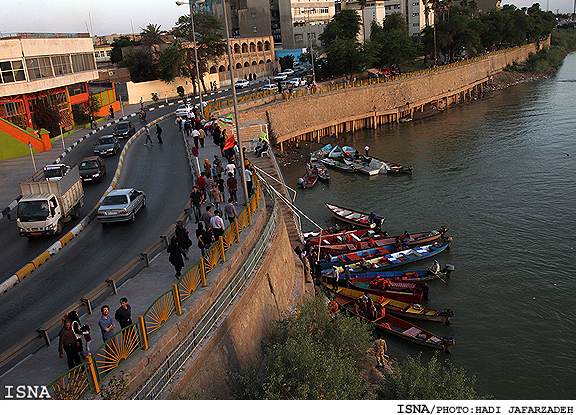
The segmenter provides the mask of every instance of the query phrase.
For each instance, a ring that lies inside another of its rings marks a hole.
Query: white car
[[[136,213],[146,204],[146,194],[142,191],[131,188],[125,189],[117,189],[110,192],[103,200],[97,212],[97,219],[103,224],[111,222],[127,221],[134,222]]]
[[[294,87],[298,87],[302,85],[302,79],[298,77],[297,77],[295,78],[294,78],[289,81],[293,86]]]
[[[278,88],[277,84],[268,84],[261,87],[261,90],[272,90],[276,91]]]
[[[193,105],[191,104],[182,104],[176,109],[175,114],[177,116],[186,117],[189,115],[187,114],[193,113]]]
[[[282,81],[287,79],[288,75],[284,73],[280,72],[282,73],[279,73],[275,76],[274,76],[273,80],[276,81]]]
[[[294,70],[292,69],[286,69],[282,72],[288,76],[292,75],[294,74]]]
[[[249,81],[245,79],[239,79],[239,80],[235,82],[235,88],[239,89],[241,88],[245,88],[249,86]]]

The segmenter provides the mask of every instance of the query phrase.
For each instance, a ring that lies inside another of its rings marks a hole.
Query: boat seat
[[[265,157],[263,156],[269,157],[269,150],[267,147],[267,149],[261,152],[261,157]]]
[[[376,240],[374,241],[376,245],[376,246],[381,247],[386,245],[386,243],[384,241],[380,240]]]
[[[415,327],[411,327],[403,332],[403,334],[404,334],[411,337],[415,337],[423,331]]]
[[[353,238],[357,241],[360,242],[361,240],[359,237],[354,234],[350,234],[352,237]]]

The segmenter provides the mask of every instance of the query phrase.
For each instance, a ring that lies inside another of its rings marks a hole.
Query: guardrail
[[[166,292],[156,299],[143,316],[139,316],[138,322],[126,327],[116,334],[102,345],[95,354],[95,358],[73,368],[50,384],[48,389],[54,399],[79,399],[90,391],[98,394],[100,390],[99,385],[119,366],[139,349],[148,350],[148,342],[169,319],[182,313],[181,307],[192,295],[200,285],[206,286],[206,275],[213,270],[217,264],[225,262],[225,252],[235,243],[239,241],[240,234],[246,227],[251,225],[251,217],[260,207],[260,181],[255,177],[256,187],[256,192],[249,200],[247,207],[242,210],[234,222],[228,226],[221,238],[210,246],[203,258],[189,269],[170,290]],[[161,242],[162,250],[165,242]]]

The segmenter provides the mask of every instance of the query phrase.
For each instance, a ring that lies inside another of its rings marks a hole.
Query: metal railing
[[[148,341],[176,314],[181,314],[181,305],[191,297],[194,292],[200,285],[206,286],[206,275],[213,270],[217,264],[225,262],[225,253],[234,243],[239,241],[240,232],[250,225],[252,215],[259,209],[260,197],[260,181],[255,178],[256,192],[249,200],[246,208],[242,210],[235,222],[229,225],[221,238],[210,246],[203,258],[189,269],[170,290],[166,292],[156,299],[143,316],[139,316],[139,321],[123,329],[108,340],[98,349],[94,358],[72,369],[49,385],[49,390],[53,392],[54,399],[79,399],[91,390],[95,393],[99,393],[99,384],[104,380],[119,366],[136,352],[141,349],[148,350]],[[198,324],[213,325],[215,319],[205,317],[213,313],[209,309]],[[212,306],[211,310],[219,310],[222,304],[230,304],[224,302],[219,305],[219,299]],[[193,337],[209,331],[202,329],[197,332],[195,328]],[[223,295],[228,296],[229,287],[222,292],[219,298]],[[89,381],[90,373],[94,373],[92,382]],[[260,245],[266,238],[262,237],[258,240]],[[242,267],[251,262],[247,259]],[[232,281],[238,281],[238,274]],[[267,229],[271,226],[268,222]]]

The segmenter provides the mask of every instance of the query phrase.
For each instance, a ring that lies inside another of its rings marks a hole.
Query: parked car
[[[239,89],[241,88],[245,88],[249,86],[249,81],[245,79],[240,79],[235,82],[235,88]]]
[[[115,126],[113,131],[113,135],[119,139],[122,138],[129,138],[133,135],[135,134],[135,128],[131,121],[121,121]]]
[[[43,170],[45,179],[49,181],[58,181],[70,171],[71,167],[64,164],[52,164],[50,165],[46,165]]]
[[[282,81],[287,79],[288,75],[284,73],[280,72],[282,73],[279,73],[275,76],[273,78],[274,81]]]
[[[193,112],[193,108],[192,104],[182,104],[176,109],[175,114],[176,116],[187,117],[188,115],[189,114]]]
[[[103,178],[106,173],[106,167],[104,162],[102,158],[98,156],[90,156],[84,158],[79,165],[79,173],[83,182],[87,182],[94,181],[102,182]]]
[[[285,75],[290,76],[294,74],[294,70],[292,69],[286,69],[281,73],[287,74]]]
[[[288,89],[291,84],[292,83],[288,80],[283,80],[281,83],[282,88],[283,90]]]
[[[146,201],[146,194],[142,191],[132,188],[128,188],[126,189],[117,189],[110,192],[103,200],[97,212],[97,219],[103,224],[111,222],[129,221],[134,223],[136,215],[140,208],[145,207]]]
[[[112,135],[106,135],[97,139],[94,150],[94,154],[99,156],[110,155],[115,155],[120,148],[120,144],[118,140]]]
[[[294,87],[298,87],[302,85],[302,79],[298,77],[297,77],[295,78],[294,78],[289,81],[293,86]]]

